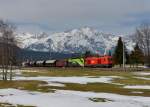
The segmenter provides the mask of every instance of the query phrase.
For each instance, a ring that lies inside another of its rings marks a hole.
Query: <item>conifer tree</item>
[[[126,64],[130,64],[130,54],[128,52],[126,48],[125,49],[125,60]]]
[[[92,54],[90,50],[89,52],[88,50],[84,53],[84,57],[88,57],[93,55]]]
[[[113,59],[115,64],[119,64],[120,66],[120,68],[123,62],[123,44],[121,36],[118,41],[117,45],[114,52]],[[128,57],[128,53],[126,48],[124,44],[124,46],[125,60],[127,63],[129,59]]]
[[[143,64],[144,62],[144,55],[141,49],[140,49],[138,44],[136,44],[135,48],[134,46],[134,51],[132,51],[130,55],[130,59],[132,64],[136,64],[138,67],[138,64]]]
[[[121,66],[123,58],[123,45],[122,38],[120,37],[117,44],[115,51],[113,57],[114,55],[114,62],[115,64],[119,64]]]

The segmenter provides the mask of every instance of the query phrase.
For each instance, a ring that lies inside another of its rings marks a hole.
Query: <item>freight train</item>
[[[32,61],[26,62],[23,64],[24,66],[33,67],[96,67],[111,68],[113,65],[112,56],[106,55],[104,56],[97,56],[99,57],[92,56],[84,58],[83,57],[77,58],[71,58],[58,60],[54,60],[38,61]]]

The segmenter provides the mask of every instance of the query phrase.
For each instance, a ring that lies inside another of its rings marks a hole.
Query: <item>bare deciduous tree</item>
[[[16,48],[17,45],[15,44],[17,44],[14,33],[15,27],[11,24],[2,20],[0,20],[0,53],[1,51],[0,56],[0,63],[2,70],[2,74],[3,80],[12,80],[12,67],[15,63],[16,59],[17,46]]]
[[[136,42],[143,51],[145,56],[145,60],[148,65],[150,65],[150,25],[148,24],[143,24],[137,28],[136,31],[135,36],[135,40]]]

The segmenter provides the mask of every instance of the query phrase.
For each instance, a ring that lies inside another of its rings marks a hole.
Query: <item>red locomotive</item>
[[[112,67],[113,63],[112,62],[112,56],[104,55],[106,56],[94,57],[89,57],[85,58],[85,66],[88,67],[110,67],[108,68]]]

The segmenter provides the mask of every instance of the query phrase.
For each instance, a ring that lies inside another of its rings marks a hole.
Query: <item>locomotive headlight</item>
[[[93,60],[92,59],[91,64],[95,64],[95,61]]]

